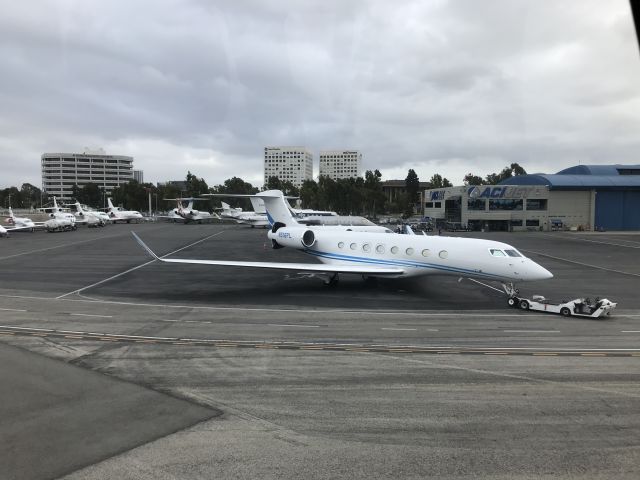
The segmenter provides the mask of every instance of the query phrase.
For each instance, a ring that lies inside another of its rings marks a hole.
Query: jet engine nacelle
[[[268,238],[272,239],[273,248],[289,247],[296,248],[311,248],[316,242],[316,237],[315,232],[309,229],[301,227],[280,227],[275,232],[271,231],[268,234]]]

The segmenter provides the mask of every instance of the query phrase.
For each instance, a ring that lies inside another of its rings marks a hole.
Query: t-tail
[[[269,223],[272,227],[280,225],[281,226],[290,226],[299,225],[295,219],[286,200],[282,191],[278,190],[270,190],[256,194],[255,196],[262,199],[264,202],[266,213]]]
[[[111,197],[109,197],[107,198],[108,206],[109,210],[116,210],[116,207],[113,205]]]

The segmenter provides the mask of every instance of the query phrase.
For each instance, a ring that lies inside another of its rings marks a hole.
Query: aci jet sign
[[[491,187],[479,188],[476,186],[469,188],[468,193],[469,197],[474,198],[502,198],[505,196],[508,187],[504,186],[500,187]]]

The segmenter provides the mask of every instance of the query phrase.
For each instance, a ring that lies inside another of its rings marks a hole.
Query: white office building
[[[331,150],[329,151],[321,151],[319,157],[319,176],[326,176],[334,180],[349,178],[354,178],[360,176],[362,169],[362,153],[352,150]]]
[[[311,152],[307,147],[295,146],[264,147],[264,181],[266,185],[269,178],[274,176],[283,181],[290,181],[295,187],[300,187],[304,181],[313,179],[313,156]]]
[[[42,183],[42,190],[63,199],[71,199],[71,194],[74,183],[81,187],[89,183],[95,183],[109,195],[112,190],[122,184],[127,183],[133,179],[133,156],[107,155],[105,151],[101,149],[97,151],[86,150],[82,153],[44,153],[41,157]]]
[[[143,171],[141,170],[133,170],[133,179],[139,183],[144,183],[144,178]]]

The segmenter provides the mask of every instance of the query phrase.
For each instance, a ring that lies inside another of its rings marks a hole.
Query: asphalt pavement
[[[67,448],[63,463],[79,470],[67,478],[404,478],[638,478],[640,461],[640,324],[640,234],[488,233],[482,236],[512,244],[555,274],[551,281],[519,285],[524,296],[539,294],[561,300],[581,296],[606,297],[620,304],[612,316],[601,320],[572,318],[508,309],[505,294],[470,281],[443,277],[372,284],[344,275],[336,288],[326,288],[320,278],[252,269],[158,264],[130,238],[133,229],[159,254],[193,258],[310,262],[317,260],[289,249],[271,250],[264,230],[228,225],[125,224],[61,234],[16,234],[0,242],[0,341],[12,345],[2,395],[16,407],[11,416],[49,419],[49,410],[27,399],[47,390],[25,354],[70,373],[55,375],[65,379],[91,377],[94,383],[65,381],[65,409],[58,418],[81,425],[76,429],[55,431],[60,444],[78,445],[94,427],[81,408],[83,396],[104,397],[105,388],[139,388],[115,411],[99,401],[91,413],[102,419],[140,419],[133,436],[110,430],[108,446],[96,446],[93,457],[80,448]],[[42,474],[55,452],[14,447],[14,464],[34,465],[32,475],[22,467],[23,478],[56,478],[63,470]],[[166,401],[184,402],[187,419],[177,416],[169,431],[192,424],[185,430],[156,439],[175,407],[160,407]],[[26,445],[37,431],[17,428],[3,414],[0,429],[13,428],[12,445]],[[140,415],[152,401],[144,395],[160,395],[159,408]]]

